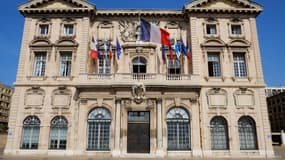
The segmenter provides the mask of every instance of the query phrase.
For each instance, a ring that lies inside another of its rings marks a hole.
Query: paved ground
[[[79,156],[67,157],[41,157],[31,156],[11,157],[7,157],[3,156],[3,150],[5,146],[7,136],[2,134],[0,134],[0,160],[134,160],[134,158],[107,158],[86,157]],[[285,160],[285,147],[275,146],[274,149],[276,156],[276,158],[272,159],[258,159],[246,158],[249,160]],[[157,158],[156,159],[144,158],[135,158],[137,160],[166,160]],[[214,160],[241,160],[245,160],[245,158],[241,159],[235,159],[222,158],[218,159],[215,159]],[[189,159],[183,159],[176,158],[172,159],[167,159],[167,160],[188,160]],[[213,160],[212,158],[210,159],[190,159],[193,160]]]

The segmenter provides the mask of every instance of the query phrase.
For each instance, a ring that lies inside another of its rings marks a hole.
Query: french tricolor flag
[[[142,19],[141,18],[140,23],[141,29],[140,40],[145,42],[149,42],[160,43],[163,45],[165,45],[169,46],[170,44],[169,37],[169,33],[165,30],[154,24],[152,24]]]

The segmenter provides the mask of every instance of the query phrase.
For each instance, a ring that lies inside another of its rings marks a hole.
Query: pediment
[[[203,47],[222,47],[226,46],[226,43],[219,39],[209,39],[207,40],[203,43],[200,45]]]
[[[77,47],[78,45],[78,44],[75,40],[69,39],[62,39],[58,40],[55,44],[55,46],[60,47],[64,46],[69,47]]]
[[[250,46],[250,42],[249,42],[245,40],[239,39],[241,40],[232,40],[229,44],[230,47],[249,47]]]
[[[23,4],[18,7],[19,11],[23,13],[32,13],[36,12],[45,13],[49,11],[55,13],[58,11],[62,12],[63,11],[91,11],[96,9],[96,7],[95,5],[90,3],[85,0],[32,0],[28,2]]]
[[[246,12],[250,11],[250,13],[256,12],[258,13],[262,11],[263,9],[264,8],[260,5],[256,3],[249,0],[195,0],[185,5],[184,8],[185,10],[199,12],[199,11],[206,12],[220,12],[218,11],[227,12],[240,10],[238,11],[242,12]]]
[[[33,40],[30,44],[30,47],[40,47],[44,46],[47,47],[51,47],[52,45],[52,44],[49,40],[45,39],[37,39]]]

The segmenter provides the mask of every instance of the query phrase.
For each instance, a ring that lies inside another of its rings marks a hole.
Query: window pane
[[[48,35],[49,29],[49,25],[47,24],[43,24],[39,25],[39,34],[42,35]]]
[[[39,136],[40,128],[40,122],[38,118],[34,116],[29,116],[24,120],[23,131],[21,147],[21,149],[37,149],[38,147]]]
[[[111,61],[109,57],[105,55],[101,55],[101,58],[99,59],[98,68],[98,73],[101,74],[110,74],[111,72]]]
[[[207,34],[217,34],[216,25],[214,24],[210,24],[206,25]]]
[[[60,68],[60,76],[65,76],[63,77],[69,76],[71,75],[71,71],[72,57],[72,53],[70,52],[63,52],[62,54],[61,52]]]
[[[73,35],[74,31],[74,26],[71,24],[65,24],[64,27],[64,35]]]
[[[220,60],[219,53],[208,53],[208,68],[209,76],[212,77],[217,77],[221,76]]]
[[[241,33],[241,25],[231,25],[232,33],[232,34],[236,35],[240,35]]]
[[[43,76],[45,75],[46,61],[46,52],[36,52],[35,55],[34,73],[34,76]]]
[[[67,135],[67,123],[68,125],[66,118],[62,116],[58,116],[54,118],[51,123],[50,143],[50,149],[66,149]]]
[[[247,75],[247,70],[245,60],[245,54],[243,53],[233,53],[234,66],[235,76],[238,77],[246,77]]]

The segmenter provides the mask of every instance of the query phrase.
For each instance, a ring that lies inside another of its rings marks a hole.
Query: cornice
[[[182,10],[166,10],[148,9],[144,10],[138,9],[98,9],[96,13],[96,15],[101,16],[181,16],[183,15]]]

